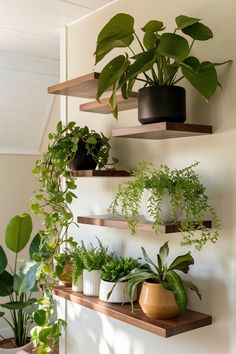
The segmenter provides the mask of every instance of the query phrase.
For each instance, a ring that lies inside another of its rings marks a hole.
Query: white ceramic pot
[[[99,294],[100,280],[101,282],[100,270],[95,270],[89,271],[85,269],[83,271],[83,294],[87,296],[98,296]]]
[[[123,303],[130,302],[130,301],[129,297],[125,294],[124,295],[124,290],[127,283],[128,282],[123,282],[117,283],[101,280],[100,286],[99,297],[100,300],[112,303]],[[133,296],[132,297],[133,301],[137,300],[137,289],[135,288],[133,292]],[[108,294],[112,289],[113,288],[113,290],[109,298],[108,300],[107,298]],[[116,284],[114,288],[112,287]]]
[[[171,223],[176,222],[181,220],[183,214],[181,208],[178,208],[177,212],[175,216],[171,215],[171,199],[169,194],[167,190],[164,194],[162,203],[161,208],[160,217],[163,223]],[[148,201],[150,197],[151,193],[151,191],[147,189],[144,190],[142,202],[143,204],[143,214],[146,220],[153,222],[154,220],[153,216],[149,215],[147,204],[148,206]]]
[[[75,283],[72,279],[72,291],[75,292],[83,292],[83,274],[81,274],[76,281]]]
[[[25,345],[21,347],[15,348],[0,348],[0,353],[5,354],[23,354],[28,352],[31,348],[32,350],[32,342],[30,342]]]

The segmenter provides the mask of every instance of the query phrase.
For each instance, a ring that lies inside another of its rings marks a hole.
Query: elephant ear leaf
[[[2,273],[5,269],[7,265],[8,261],[7,263],[7,258],[5,253],[1,245],[0,248],[0,273]]]
[[[6,246],[11,250],[16,253],[20,252],[25,247],[29,240],[32,230],[32,220],[29,214],[20,214],[22,215],[18,215],[11,219],[7,226],[5,234],[5,238]]]
[[[174,270],[178,270],[183,272],[184,273],[188,273],[190,264],[191,265],[194,264],[194,260],[190,252],[187,253],[187,254],[180,256],[177,257],[171,264],[168,269],[169,270],[173,271]]]
[[[179,275],[173,271],[171,270],[166,273],[166,280],[167,280],[170,287],[175,296],[175,299],[180,311],[180,312],[184,312],[186,308],[187,304],[187,297],[186,292],[183,285],[182,281]]]

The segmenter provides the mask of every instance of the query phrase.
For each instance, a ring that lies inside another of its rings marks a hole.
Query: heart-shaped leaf
[[[193,39],[195,40],[199,40],[203,41],[213,38],[213,34],[210,28],[201,23],[196,23],[183,29],[182,30],[183,33],[189,36]]]
[[[176,21],[177,28],[179,29],[183,29],[200,21],[200,19],[192,17],[190,17],[183,15],[179,15],[181,16],[176,17],[175,21]]]
[[[151,20],[141,29],[145,32],[151,32],[153,33],[164,30],[165,27],[164,26],[163,22],[156,20]]]
[[[189,45],[186,39],[181,36],[178,35],[173,33],[166,33],[161,36],[160,43],[158,47],[158,51],[160,55],[166,56],[175,59],[175,60],[180,62],[182,61],[188,56],[189,52]]]

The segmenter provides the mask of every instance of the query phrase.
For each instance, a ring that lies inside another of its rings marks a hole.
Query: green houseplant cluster
[[[194,169],[197,165],[197,163],[185,168],[172,170],[166,166],[161,166],[159,169],[146,162],[141,162],[137,164],[137,169],[133,174],[133,179],[120,184],[114,200],[108,209],[110,213],[122,215],[127,221],[133,234],[135,233],[139,219],[139,211],[141,204],[143,194],[146,189],[150,191],[150,196],[147,202],[148,213],[154,218],[153,229],[157,235],[159,232],[159,227],[162,223],[160,215],[164,196],[167,190],[170,197],[172,215],[175,216],[179,208],[181,208],[183,215],[181,222],[180,229],[183,235],[182,244],[187,246],[194,245],[199,251],[207,241],[216,242],[219,236],[219,232],[220,224],[214,208],[210,205],[203,185]],[[207,212],[211,215],[216,231],[212,232],[202,224]],[[195,229],[200,230],[200,236],[195,234]]]
[[[173,32],[164,32],[166,27],[162,21],[156,20],[151,20],[142,27],[143,34],[143,38],[140,39],[134,28],[134,17],[124,13],[119,13],[110,19],[110,20],[102,29],[97,38],[97,44],[95,52],[96,60],[96,64],[100,61],[115,48],[122,48],[123,53],[112,59],[102,70],[99,79],[97,95],[98,100],[107,89],[112,87],[112,92],[110,98],[110,106],[114,116],[117,117],[117,111],[116,94],[118,89],[121,90],[123,98],[126,99],[130,96],[133,86],[136,81],[140,81],[145,86],[156,86],[175,85],[184,78],[188,80],[193,87],[208,101],[214,94],[218,85],[220,86],[215,66],[230,62],[216,63],[208,61],[201,61],[196,57],[190,54],[195,41],[205,41],[211,39],[213,36],[211,29],[202,23],[201,19],[180,15],[175,18],[176,27]],[[136,39],[141,51],[134,51],[131,46]],[[186,38],[190,39],[190,43]]]

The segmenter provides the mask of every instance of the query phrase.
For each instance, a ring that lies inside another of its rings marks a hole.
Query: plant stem
[[[173,82],[173,86],[174,85],[178,82],[184,78],[184,76],[181,76],[180,78]]]
[[[134,31],[134,35],[138,42],[140,46],[143,51],[144,53],[145,51],[145,49],[142,44],[136,33]]]

